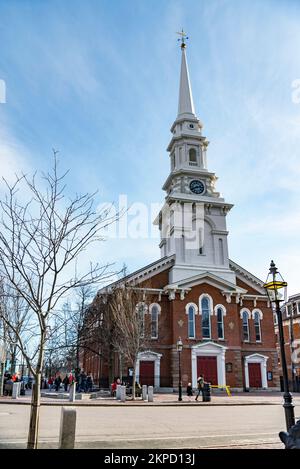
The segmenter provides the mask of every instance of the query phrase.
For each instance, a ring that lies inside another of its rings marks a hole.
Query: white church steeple
[[[177,118],[187,118],[196,117],[195,114],[193,99],[187,63],[185,50],[186,48],[184,40],[184,36],[182,36],[182,42],[181,46],[182,54],[181,69],[180,78],[179,97],[178,114]],[[178,34],[183,34],[182,32]]]
[[[172,137],[167,149],[170,156],[170,172],[162,188],[166,192],[165,203],[155,222],[159,225],[161,236],[161,257],[175,255],[175,264],[170,273],[170,281],[174,282],[208,271],[231,282],[235,283],[235,276],[229,266],[226,220],[226,215],[233,205],[227,203],[216,190],[215,186],[217,179],[215,173],[208,171],[207,158],[206,154],[208,143],[206,137],[202,136],[202,124],[196,115],[193,100],[186,56],[186,35],[182,30],[181,35],[181,65],[179,95],[178,114],[171,128]]]

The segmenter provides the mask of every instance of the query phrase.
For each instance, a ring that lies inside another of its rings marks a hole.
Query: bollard
[[[76,409],[73,407],[62,407],[61,417],[60,428],[59,449],[74,449],[75,443],[76,419]]]
[[[13,382],[12,397],[13,399],[17,399],[19,397],[20,393],[20,387],[21,383],[19,382],[15,382],[14,384]]]
[[[74,402],[76,398],[76,384],[74,383],[70,386],[69,395],[69,401]]]
[[[143,400],[147,400],[147,385],[142,385],[142,398]]]
[[[153,402],[153,386],[149,386],[148,389],[148,402]]]
[[[126,400],[126,386],[121,386],[120,398],[121,402],[125,402]]]
[[[116,388],[116,399],[119,400],[121,399],[121,385],[118,384]]]

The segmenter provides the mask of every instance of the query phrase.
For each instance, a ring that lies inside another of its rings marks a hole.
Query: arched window
[[[147,307],[144,302],[139,302],[141,303],[138,303],[136,308],[137,312],[137,319],[140,332],[140,337],[144,337],[145,315],[145,314],[147,311]]]
[[[192,165],[197,165],[197,154],[195,149],[193,148],[192,147],[189,151],[189,163]]]
[[[195,307],[191,305],[188,309],[188,337],[191,338],[195,338]]]
[[[158,337],[158,319],[159,309],[159,305],[155,304],[153,304],[150,309],[151,319],[151,338],[153,339],[157,339]]]
[[[249,315],[248,311],[243,311],[242,314],[242,319],[243,337],[243,341],[249,341]]]
[[[201,303],[202,323],[202,337],[205,338],[210,338],[211,336],[211,326],[210,322],[211,308],[209,297],[205,296],[201,298]]]
[[[220,305],[219,305],[215,308],[217,319],[217,324],[218,338],[220,339],[224,339],[224,316],[226,313],[226,311],[224,307]]]
[[[261,319],[260,313],[257,311],[255,311],[254,314],[254,322],[255,334],[256,342],[261,342],[261,327],[260,323]]]

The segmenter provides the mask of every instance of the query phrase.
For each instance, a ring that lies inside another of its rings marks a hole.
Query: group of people
[[[63,379],[61,378],[60,373],[55,376],[48,378],[48,385],[50,392],[53,388],[57,393],[63,385],[65,392],[68,392],[72,384],[76,383],[76,392],[83,392],[87,393],[91,391],[93,387],[93,378],[91,373],[86,374],[83,369],[80,373],[75,373],[75,375],[71,372],[65,375]]]

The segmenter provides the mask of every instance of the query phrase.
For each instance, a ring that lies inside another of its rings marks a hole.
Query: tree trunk
[[[133,364],[133,374],[132,391],[132,399],[135,400],[136,394],[135,396],[136,385],[135,387],[136,381],[136,360]]]
[[[0,396],[3,396],[4,390],[4,381],[5,365],[5,361],[3,362],[1,362],[1,373],[0,390]]]
[[[112,347],[110,347],[109,352],[108,362],[110,363],[108,365],[109,369],[109,385],[114,382],[115,377],[114,362],[114,353]]]
[[[40,403],[40,397],[41,375],[40,371],[35,377],[35,383],[33,384],[32,391],[31,409],[30,418],[29,432],[28,436],[27,449],[37,449],[38,445],[38,433],[39,425]]]
[[[28,437],[27,445],[27,449],[37,449],[38,447],[39,415],[40,417],[40,400],[41,380],[41,376],[43,365],[44,354],[45,338],[45,332],[43,332],[41,338],[39,355],[36,370],[35,377],[34,375],[35,381],[32,391],[31,409],[30,418],[30,423]]]
[[[11,360],[10,373],[13,374],[15,373],[16,369],[16,351],[11,351]]]

